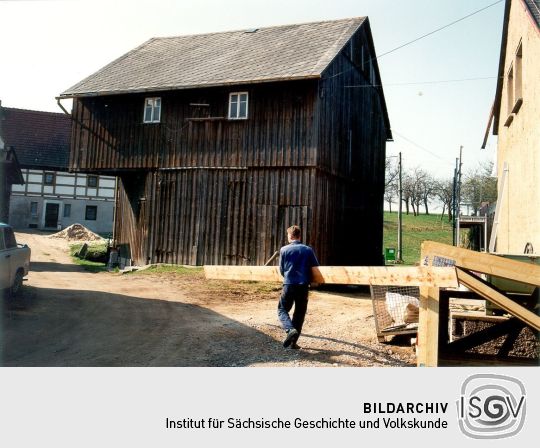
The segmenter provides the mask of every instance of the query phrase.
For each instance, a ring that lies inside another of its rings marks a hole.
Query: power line
[[[447,163],[451,163],[448,160],[442,157],[430,150],[422,146],[410,139],[406,137],[394,129],[392,129],[392,133],[399,136],[399,137],[413,145],[423,151]]]
[[[422,85],[431,84],[438,84],[458,82],[474,81],[485,80],[498,79],[498,76],[492,76],[488,77],[484,77],[468,78],[445,80],[423,81],[414,82],[396,83],[385,83],[383,87],[394,86]],[[366,85],[353,85],[343,86],[346,88],[361,88],[382,87],[382,84],[376,85],[372,84]]]
[[[436,29],[430,32],[416,38],[390,50],[378,56],[371,58],[367,61],[368,63],[372,61],[394,52],[402,48],[418,41],[456,24],[479,13],[500,3],[505,0],[497,0],[497,1],[480,9],[473,12],[454,21]],[[331,79],[340,75],[356,69],[356,66],[351,68],[343,71],[322,79]]]
[[[505,0],[497,0],[497,1],[480,9],[473,12],[454,21],[416,38],[397,47],[377,56],[376,59],[380,58],[391,53],[420,40],[424,38],[434,34],[449,27],[477,14],[500,3]]]

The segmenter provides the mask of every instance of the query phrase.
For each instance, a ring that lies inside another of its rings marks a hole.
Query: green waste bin
[[[394,248],[385,248],[385,262],[387,263],[391,261],[391,262],[395,262],[396,260],[396,249]]]

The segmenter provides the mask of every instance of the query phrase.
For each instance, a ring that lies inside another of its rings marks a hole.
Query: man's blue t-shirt
[[[280,249],[280,270],[281,274],[284,278],[283,284],[290,285],[298,285],[302,284],[309,285],[311,278],[311,267],[320,265],[312,248],[303,244],[299,241],[294,241]]]

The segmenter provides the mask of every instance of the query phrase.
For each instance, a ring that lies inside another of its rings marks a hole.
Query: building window
[[[97,188],[98,184],[98,176],[90,175],[87,178],[87,186],[91,188]]]
[[[37,218],[38,216],[38,202],[31,202],[30,205],[30,212],[31,218]]]
[[[522,44],[521,41],[516,52],[515,64],[514,83],[514,103],[512,106],[512,112],[516,114],[519,110],[523,101],[522,88]]]
[[[47,185],[54,185],[55,181],[55,175],[54,173],[46,172],[44,175],[44,184]]]
[[[63,217],[70,217],[71,215],[71,204],[64,204],[63,213]]]
[[[248,92],[234,92],[230,93],[229,100],[229,110],[228,119],[247,119],[248,115]]]
[[[508,71],[506,80],[507,102],[507,113],[508,117],[505,123],[505,126],[509,126],[513,120],[513,116],[512,111],[514,103],[514,84],[513,80],[514,76],[513,64]]]
[[[86,206],[86,210],[85,217],[86,220],[96,220],[97,218],[97,206]]]
[[[161,98],[157,97],[152,98],[146,98],[145,101],[143,123],[159,123],[161,114]]]

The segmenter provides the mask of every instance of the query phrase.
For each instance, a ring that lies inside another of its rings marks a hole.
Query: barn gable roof
[[[151,39],[60,94],[65,97],[157,91],[311,78],[318,78],[360,26],[366,21],[366,16],[347,19],[264,28],[249,30]]]
[[[71,125],[70,117],[62,113],[45,112],[22,109],[2,107],[0,110],[2,123],[2,137],[6,147],[13,147],[16,152],[18,161],[22,168],[67,170],[69,160]]]

